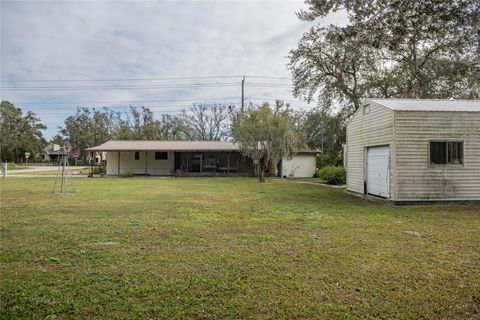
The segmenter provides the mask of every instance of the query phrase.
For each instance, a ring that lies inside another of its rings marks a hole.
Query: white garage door
[[[372,147],[368,148],[367,155],[367,193],[383,197],[389,197],[389,146],[384,146],[380,147]]]

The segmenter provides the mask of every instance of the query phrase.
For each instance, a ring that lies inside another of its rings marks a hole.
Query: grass
[[[0,318],[115,319],[286,319],[338,318],[347,319],[471,319],[480,317],[480,206],[425,206],[394,208],[348,195],[339,189],[270,180],[263,185],[248,178],[149,179],[145,178],[117,179],[73,179],[78,193],[65,196],[51,195],[54,179],[38,177],[1,180],[1,278],[1,299]]]

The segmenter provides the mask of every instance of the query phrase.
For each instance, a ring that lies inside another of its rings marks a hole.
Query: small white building
[[[397,203],[440,201],[480,201],[480,100],[429,100],[395,99],[367,99],[362,107],[352,117],[347,124],[345,154],[345,161],[347,172],[347,189],[352,192],[382,197]]]
[[[92,152],[106,152],[106,175],[118,175],[128,173],[139,175],[178,176],[251,176],[254,171],[254,165],[251,159],[242,155],[237,144],[226,141],[176,141],[154,140],[112,140],[100,145],[85,150]],[[305,151],[295,155],[290,159],[282,159],[279,164],[279,172],[272,174],[289,177],[313,177],[316,169],[316,152]]]
[[[316,152],[314,151],[297,152],[291,159],[286,158],[282,159],[278,166],[278,175],[285,178],[294,177],[313,177],[316,171],[317,166],[316,157]]]

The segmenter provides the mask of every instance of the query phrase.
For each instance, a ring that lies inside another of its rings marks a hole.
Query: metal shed
[[[429,100],[407,99],[367,99],[364,104],[351,118],[347,124],[347,138],[345,150],[345,160],[347,172],[347,189],[352,192],[385,198],[397,203],[443,201],[480,201],[480,100]]]

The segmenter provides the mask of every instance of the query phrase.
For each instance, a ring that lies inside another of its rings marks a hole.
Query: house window
[[[135,152],[134,154],[134,158],[135,160],[139,160],[139,152]]]
[[[463,156],[464,150],[462,141],[430,141],[430,164],[463,164]]]
[[[155,152],[155,160],[168,160],[168,152]]]

